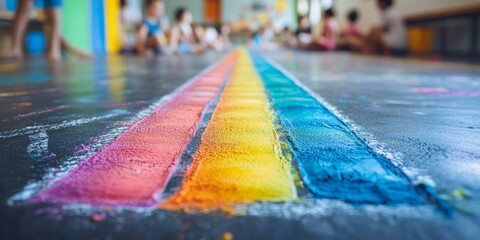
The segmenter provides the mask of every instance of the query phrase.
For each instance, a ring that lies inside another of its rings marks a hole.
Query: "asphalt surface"
[[[39,57],[22,64],[0,62],[0,231],[1,239],[226,239],[317,239],[321,238],[358,239],[386,238],[393,239],[476,239],[480,234],[480,82],[480,73],[473,67],[354,56],[340,53],[325,54],[284,51],[266,54],[322,98],[343,118],[348,119],[352,129],[375,149],[384,151],[392,162],[406,173],[413,182],[420,182],[433,187],[436,193],[453,209],[447,214],[434,205],[410,206],[353,205],[334,200],[315,199],[283,204],[258,203],[244,207],[243,215],[227,216],[222,213],[192,214],[165,211],[158,209],[112,208],[93,209],[88,206],[59,206],[52,204],[31,204],[14,200],[22,197],[25,187],[41,181],[46,175],[62,167],[87,146],[114,138],[116,128],[162,97],[170,93],[211,64],[221,59],[222,55],[163,57],[151,60],[129,57],[100,57],[91,61],[68,61],[59,65],[51,65]],[[48,145],[38,147],[46,142],[33,140],[45,138],[46,133]],[[30,131],[33,127],[43,131]]]

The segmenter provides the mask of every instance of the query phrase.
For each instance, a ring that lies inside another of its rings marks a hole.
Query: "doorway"
[[[204,16],[205,22],[210,23],[217,23],[221,21],[221,0],[204,0]]]

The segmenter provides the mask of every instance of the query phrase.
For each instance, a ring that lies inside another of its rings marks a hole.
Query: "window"
[[[322,11],[329,8],[333,7],[333,0],[298,0],[297,11],[298,9],[298,15],[304,15],[309,16],[309,19],[312,24],[316,24],[320,22],[322,15]]]
[[[302,16],[303,15],[308,15],[309,9],[309,1],[307,0],[299,0],[298,3],[297,7],[298,13],[298,15]]]
[[[310,5],[310,13],[309,18],[311,23],[315,25],[316,24],[320,22],[321,18],[322,10],[321,6],[322,2],[321,0],[311,0]]]

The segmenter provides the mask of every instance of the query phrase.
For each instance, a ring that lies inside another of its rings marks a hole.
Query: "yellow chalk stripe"
[[[188,171],[180,191],[161,204],[163,208],[175,210],[191,210],[204,212],[218,209],[231,212],[235,204],[250,203],[256,201],[284,201],[296,199],[296,191],[293,181],[290,164],[281,154],[279,141],[275,132],[272,113],[270,111],[262,83],[252,64],[247,52],[240,49],[239,58],[231,79],[224,91],[201,140],[200,146],[195,154],[192,165]]]

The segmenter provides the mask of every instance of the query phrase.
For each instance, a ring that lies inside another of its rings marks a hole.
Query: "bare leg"
[[[49,24],[48,39],[48,51],[47,56],[49,60],[53,62],[57,62],[62,60],[61,49],[61,45],[60,22],[60,13],[59,9],[51,8],[46,8],[45,13],[48,26]]]
[[[382,55],[388,55],[389,53],[388,47],[384,41],[383,38],[383,32],[381,29],[377,29],[379,30],[375,31],[373,37],[376,48],[376,53]]]
[[[347,36],[345,39],[345,43],[347,47],[350,51],[353,51],[358,52],[362,50],[365,44],[364,42],[364,38],[363,38],[359,36]]]
[[[23,58],[23,51],[22,46],[27,24],[29,20],[29,14],[33,6],[32,0],[19,0],[18,3],[17,9],[15,13],[11,38],[11,50],[8,56],[18,58]]]
[[[388,55],[389,53],[388,47],[383,40],[383,31],[379,28],[373,28],[367,40],[367,43],[363,50],[364,53],[372,54],[371,53],[384,55]]]
[[[374,52],[375,46],[375,39],[376,31],[379,31],[375,28],[372,28],[368,35],[366,39],[366,43],[362,49],[362,53],[368,54],[372,54]]]
[[[168,48],[170,49],[168,50],[175,53],[178,52],[178,47],[180,40],[180,31],[177,27],[173,27],[170,32],[169,37],[170,43]]]

